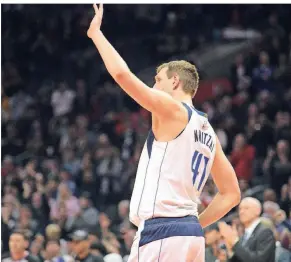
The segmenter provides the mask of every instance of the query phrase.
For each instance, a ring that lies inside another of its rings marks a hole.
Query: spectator
[[[246,198],[242,200],[239,206],[239,216],[241,221],[245,228],[245,232],[241,239],[239,238],[237,230],[228,225],[224,223],[220,223],[219,226],[220,232],[223,238],[225,239],[231,261],[258,261],[273,262],[275,259],[275,241],[273,233],[270,229],[266,227],[260,222],[261,206],[260,202],[256,199],[252,198]]]
[[[213,224],[205,229],[204,231],[205,237],[206,250],[205,251],[205,262],[215,262],[219,252],[219,250],[221,247],[221,235],[217,224]]]
[[[290,213],[291,207],[291,178],[289,178],[288,183],[288,184],[283,185],[282,189],[281,190],[281,196],[280,200],[282,209],[288,214],[289,211]]]
[[[234,63],[231,68],[231,77],[233,86],[236,91],[244,89],[249,86],[250,82],[250,80],[248,76],[248,69],[245,64],[243,55],[241,54],[240,54],[236,56],[235,63]]]
[[[95,232],[98,225],[98,211],[93,207],[91,198],[90,193],[86,192],[83,192],[79,199],[81,210],[77,217],[73,217],[67,221],[69,222],[67,223],[71,224],[71,228],[76,229],[81,228],[87,231],[88,232]]]
[[[263,212],[262,216],[268,218],[272,220],[274,219],[274,216],[277,211],[279,211],[280,208],[278,204],[274,202],[270,201],[267,201],[263,203]]]
[[[63,256],[61,254],[60,249],[60,245],[58,241],[54,240],[50,240],[46,243],[45,252],[45,256],[44,254],[45,259],[44,262],[56,262],[60,261],[67,262],[73,262],[74,260],[73,258],[67,255]]]
[[[50,224],[46,227],[45,232],[45,236],[47,241],[55,241],[60,247],[60,252],[63,256],[64,255],[68,253],[68,248],[67,243],[62,237],[61,239],[62,232],[60,226],[56,224]]]
[[[270,176],[270,180],[272,187],[275,191],[278,197],[280,195],[280,191],[282,187],[285,183],[287,183],[291,170],[291,163],[289,159],[290,151],[288,142],[285,140],[280,140],[277,144],[276,150],[276,154],[272,153],[265,161],[264,166],[265,174]]]
[[[10,237],[9,242],[10,255],[9,257],[2,260],[4,262],[9,262],[16,261],[25,260],[29,262],[38,262],[39,260],[38,258],[30,254],[25,250],[28,248],[29,244],[29,237],[25,231],[14,231]]]
[[[67,211],[65,211],[69,218],[70,217],[74,217],[80,212],[80,208],[79,203],[76,197],[74,197],[66,184],[63,183],[59,185],[58,192],[58,196],[57,200],[51,200],[51,215],[50,215],[53,220],[55,219],[59,219],[60,213],[60,209],[63,204],[66,210]]]
[[[75,258],[74,258],[76,262],[90,262],[88,261],[97,262],[101,262],[103,261],[102,257],[97,256],[93,256],[90,252],[90,244],[88,240],[88,234],[86,231],[80,230],[76,230],[78,231],[73,232],[70,237],[72,241],[72,249],[75,255]]]
[[[230,160],[233,165],[238,178],[239,179],[243,179],[247,181],[250,181],[253,162],[255,155],[255,150],[253,146],[246,144],[246,139],[244,135],[242,134],[238,134],[235,138],[233,148],[233,150],[230,157]]]
[[[267,202],[268,201],[272,202],[276,202],[276,198],[277,199],[275,191],[269,188],[267,189],[265,189],[263,196],[263,202]]]
[[[53,109],[55,118],[56,117],[60,117],[68,115],[71,111],[73,107],[73,103],[75,98],[75,92],[69,89],[68,88],[66,83],[62,81],[59,85],[59,89],[55,90],[52,95],[51,102]]]
[[[256,92],[267,89],[265,90],[273,91],[272,88],[271,82],[273,75],[274,71],[269,62],[269,55],[265,52],[261,51],[259,58],[259,66],[254,69],[253,72],[253,81],[252,85]]]

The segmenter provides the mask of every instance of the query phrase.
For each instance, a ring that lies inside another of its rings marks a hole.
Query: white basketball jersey
[[[181,134],[174,140],[167,142],[162,142],[156,141],[151,130],[141,153],[133,192],[130,205],[130,221],[137,226],[142,221],[156,217],[181,217],[189,215],[193,215],[198,216],[198,211],[199,197],[211,170],[215,154],[216,144],[216,137],[213,129],[207,119],[207,115],[183,103],[188,110],[189,122]]]

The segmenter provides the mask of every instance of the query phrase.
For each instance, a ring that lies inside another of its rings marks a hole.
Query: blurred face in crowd
[[[84,252],[88,252],[90,247],[90,243],[89,240],[85,240],[81,241],[72,241],[72,246],[73,254],[74,252],[77,256],[78,255]]]
[[[234,144],[234,148],[237,149],[243,149],[243,147],[244,147],[246,143],[245,138],[243,134],[239,134],[235,137]]]
[[[98,242],[98,237],[97,236],[93,234],[89,234],[88,239],[90,243],[90,245],[94,242]]]
[[[124,241],[124,242],[129,249],[132,246],[133,240],[136,234],[136,230],[132,229],[129,228],[125,226],[121,230],[122,237]]]
[[[69,173],[66,171],[61,171],[60,176],[63,182],[64,181],[68,181],[70,177]]]
[[[110,225],[110,220],[106,214],[105,213],[101,213],[99,216],[99,221],[101,228],[108,228]]]
[[[275,119],[276,123],[276,127],[279,128],[283,127],[285,124],[284,117],[284,113],[282,112],[278,112],[276,115]]]
[[[124,218],[128,216],[129,206],[129,202],[125,200],[123,201],[121,201],[118,206],[118,210],[119,214],[120,217]]]
[[[72,149],[66,149],[68,150],[64,150],[63,153],[63,161],[66,162],[73,161],[75,157],[74,152]]]
[[[249,108],[248,109],[248,113],[249,117],[252,117],[257,116],[258,112],[258,108],[256,104],[250,104]]]
[[[46,258],[47,259],[51,259],[58,256],[60,253],[60,245],[55,241],[49,241],[46,246],[45,254]]]
[[[59,89],[62,93],[63,92],[65,91],[67,87],[65,82],[61,82],[59,85]]]
[[[280,140],[277,144],[277,148],[276,148],[278,156],[279,155],[283,154],[285,155],[289,153],[289,149],[288,142],[284,140]]]
[[[40,208],[42,203],[41,202],[41,195],[38,193],[34,193],[32,199],[32,203],[33,207],[38,208]]]
[[[80,128],[87,128],[88,124],[88,120],[87,117],[83,116],[84,115],[79,115],[78,117],[77,115],[76,122],[77,126]]]
[[[22,253],[26,250],[28,246],[28,242],[24,237],[23,235],[18,233],[15,233],[11,235],[9,241],[9,248],[12,255],[15,254],[17,255]]]
[[[266,189],[264,192],[264,196],[263,199],[264,197],[264,202],[267,201],[271,201],[276,202],[276,194],[274,190],[270,189]]]
[[[261,52],[260,55],[259,60],[260,58],[260,63],[264,65],[268,65],[269,61],[269,57],[267,53],[263,52]]]
[[[30,250],[31,254],[35,256],[37,256],[40,252],[42,248],[42,245],[36,241],[34,241],[31,243]]]
[[[239,206],[239,217],[241,221],[244,226],[249,226],[252,222],[258,218],[259,218],[261,211],[261,205],[259,201],[257,199],[251,198],[250,199],[249,197],[242,200],[240,205]]]
[[[31,217],[31,212],[29,208],[27,207],[22,207],[20,210],[20,219],[30,219]]]
[[[241,191],[243,192],[247,190],[248,188],[248,182],[246,180],[242,179],[240,179],[239,182],[239,186]]]
[[[80,197],[79,202],[80,200],[80,207],[83,209],[85,209],[89,207],[89,199],[85,197]]]
[[[278,204],[274,202],[270,201],[265,201],[267,202],[264,202],[263,206],[263,210],[264,216],[265,216],[271,219],[274,219],[274,216],[275,214],[280,208]]]
[[[83,181],[89,183],[93,181],[93,179],[92,172],[90,171],[85,171],[83,177]]]
[[[14,166],[13,167],[13,162],[11,158],[5,158],[3,162],[3,168],[4,168],[9,172],[13,170]]]
[[[63,200],[63,198],[67,198],[71,195],[70,194],[69,190],[66,184],[62,183],[63,184],[60,184],[59,188],[59,192],[60,196]]]
[[[220,240],[221,236],[219,232],[220,231],[214,230],[210,230],[205,233],[205,241],[206,245],[212,245],[216,243],[216,242]]]
[[[236,64],[239,65],[243,64],[243,61],[244,59],[242,54],[238,54],[235,59]]]
[[[107,135],[105,134],[101,134],[98,138],[98,142],[99,146],[107,146],[109,144],[109,140]]]
[[[12,210],[13,210],[16,199],[15,198],[12,194],[8,194],[4,196],[3,201],[4,206],[8,208],[7,209],[12,212]]]
[[[287,217],[285,211],[281,210],[277,210],[279,211],[275,212],[274,217],[275,224],[277,224],[277,225],[281,223],[287,219]]]

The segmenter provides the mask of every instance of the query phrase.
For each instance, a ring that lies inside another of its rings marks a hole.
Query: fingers
[[[221,221],[221,222],[218,223],[218,227],[221,228],[225,228],[225,227],[227,224],[226,223]]]
[[[103,16],[103,4],[102,2],[99,6],[99,8],[101,19]]]
[[[98,13],[98,9],[97,4],[93,4],[93,7],[95,11],[95,15],[96,14]]]
[[[101,17],[103,14],[103,4],[102,2],[99,6],[99,9],[96,3],[92,5],[94,6],[93,7],[95,11],[95,14],[100,13]]]

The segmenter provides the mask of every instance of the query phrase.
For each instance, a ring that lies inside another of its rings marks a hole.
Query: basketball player
[[[240,191],[234,170],[225,156],[213,130],[205,114],[196,110],[192,104],[192,98],[197,91],[199,78],[195,66],[185,61],[173,61],[159,66],[157,70],[156,81],[154,88],[150,88],[146,85],[132,73],[125,62],[104,36],[100,29],[103,13],[102,3],[99,8],[94,4],[95,14],[87,33],[88,37],[92,39],[102,58],[109,73],[124,91],[143,107],[152,113],[152,129],[149,134],[141,154],[130,206],[130,220],[139,228],[132,246],[129,262],[151,262],[155,261],[166,262],[204,262],[205,244],[202,228],[208,226],[222,217],[240,202]],[[198,210],[199,196],[210,172],[219,191],[205,211],[198,217]]]

